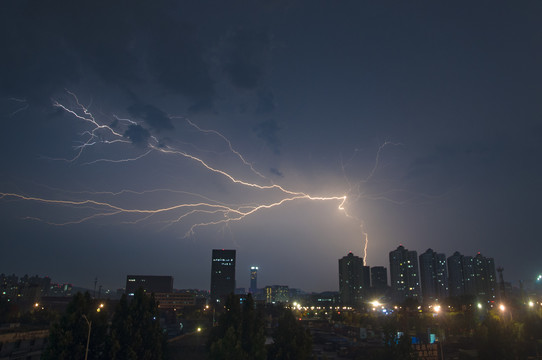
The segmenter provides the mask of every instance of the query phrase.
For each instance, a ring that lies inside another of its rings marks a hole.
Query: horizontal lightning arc
[[[237,211],[237,210],[221,205],[205,203],[181,204],[169,207],[156,209],[130,209],[124,208],[105,202],[101,202],[89,199],[79,201],[67,200],[58,200],[27,196],[14,193],[6,193],[0,192],[0,198],[12,197],[24,200],[59,205],[71,205],[80,206],[90,204],[108,208],[119,211],[123,213],[156,214],[175,210],[188,207],[195,207],[202,206],[220,208],[229,211]]]
[[[278,206],[282,205],[287,202],[296,200],[305,199],[316,201],[322,201],[341,200],[341,205],[339,206],[339,210],[346,200],[346,196],[338,197],[315,197],[304,194],[303,195],[297,196],[290,198],[286,198],[274,203],[265,205],[260,205],[236,218],[230,218],[202,223],[192,225],[185,235],[186,237],[194,233],[194,229],[202,226],[217,225],[230,222],[231,221],[238,221],[260,210],[265,209],[269,209]]]
[[[346,196],[340,197],[315,197],[307,195],[301,195],[283,199],[277,202],[269,204],[264,204],[252,207],[245,205],[241,206],[251,210],[245,211],[223,205],[204,203],[181,204],[169,207],[156,209],[130,209],[124,208],[105,202],[101,202],[89,199],[80,201],[66,200],[58,200],[27,196],[14,193],[6,193],[0,192],[0,199],[11,197],[23,200],[32,201],[56,205],[77,206],[81,206],[90,204],[111,209],[113,212],[94,214],[79,220],[60,224],[47,222],[54,225],[78,224],[92,219],[97,217],[117,215],[122,213],[131,214],[144,214],[148,216],[169,212],[184,208],[196,208],[200,207],[207,208],[213,208],[216,210],[194,209],[171,222],[177,222],[189,215],[196,213],[222,213],[229,217],[216,221],[196,224],[192,226],[189,232],[193,232],[196,227],[219,224],[234,221],[238,221],[262,209],[269,209],[284,204],[285,202],[303,199],[318,201],[323,201],[340,200],[341,202],[339,209],[346,200]],[[235,214],[232,218],[228,214]],[[36,220],[38,218],[31,218]]]

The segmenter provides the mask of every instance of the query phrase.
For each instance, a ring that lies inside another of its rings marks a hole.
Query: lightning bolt
[[[249,167],[252,172],[258,176],[263,179],[268,180],[266,177],[254,168],[252,163],[248,162],[242,155],[240,152],[235,149],[229,139],[227,139],[224,135],[219,132],[215,130],[203,129],[196,124],[191,121],[187,118],[182,118],[183,119],[191,126],[203,133],[210,133],[216,135],[226,142],[230,151],[236,155],[241,161],[245,165]],[[177,118],[181,118],[181,117],[172,116],[171,118],[173,119]]]
[[[13,101],[21,104],[25,104],[9,114],[9,117],[12,117],[21,112],[29,108],[30,106],[30,104],[25,100],[27,99],[21,99],[12,97],[8,99],[11,101]]]
[[[356,183],[351,183],[346,176],[344,163],[343,170],[349,189],[345,194],[330,196],[318,196],[287,188],[272,182],[260,172],[235,148],[227,137],[215,130],[204,129],[187,118],[170,116],[171,119],[182,119],[191,127],[203,134],[215,136],[225,143],[228,149],[243,165],[268,184],[247,181],[234,175],[227,170],[210,164],[201,157],[193,154],[184,149],[169,145],[163,145],[156,136],[150,135],[140,155],[118,159],[102,158],[83,161],[83,155],[90,149],[99,145],[110,145],[122,146],[133,143],[123,134],[131,126],[143,126],[135,120],[113,115],[116,124],[108,125],[95,117],[88,106],[84,106],[73,92],[65,90],[72,100],[72,106],[53,99],[52,106],[79,121],[86,127],[80,135],[83,140],[73,148],[75,154],[70,158],[46,158],[48,159],[89,166],[102,162],[119,163],[137,161],[152,154],[184,158],[196,164],[210,173],[226,179],[232,184],[241,188],[252,189],[263,194],[272,195],[277,199],[249,204],[227,204],[196,193],[170,189],[155,189],[140,191],[125,189],[116,192],[98,191],[74,192],[58,189],[67,194],[77,195],[78,199],[33,196],[14,192],[0,192],[0,200],[11,200],[33,202],[50,206],[56,206],[74,209],[82,214],[69,214],[74,218],[66,221],[52,221],[27,215],[26,219],[43,222],[51,225],[62,226],[78,224],[102,218],[118,217],[121,223],[134,224],[152,220],[163,223],[166,227],[183,222],[188,222],[189,226],[184,236],[191,236],[201,227],[221,225],[227,226],[232,222],[238,222],[256,213],[284,205],[290,202],[308,201],[323,202],[333,201],[338,203],[338,209],[348,217],[359,222],[364,244],[364,260],[366,264],[368,245],[368,238],[363,222],[347,210],[347,201],[365,196],[359,188],[374,177],[379,165],[381,152],[387,145],[398,145],[387,141],[379,147],[374,165],[367,177]],[[159,192],[167,192],[192,196],[200,201],[185,201],[164,207],[122,207],[114,197],[130,195],[134,196],[152,194]],[[190,219],[196,216],[208,217],[208,219],[196,222]],[[97,199],[108,196],[113,198],[107,201]],[[377,196],[385,197],[386,193]]]

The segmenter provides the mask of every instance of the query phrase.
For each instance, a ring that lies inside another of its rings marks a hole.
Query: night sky
[[[529,280],[542,270],[542,190],[542,3],[538,1],[272,1],[5,1],[0,6],[0,111],[1,127],[0,218],[0,273],[48,275],[55,281],[93,288],[94,278],[107,289],[123,288],[127,274],[173,275],[175,288],[209,288],[212,248],[237,249],[237,287],[249,287],[249,266],[260,266],[259,286],[282,284],[311,291],[338,290],[338,259],[350,252],[364,257],[365,233],[368,240],[366,264],[389,266],[388,253],[400,244],[420,254],[429,248],[450,256],[455,251],[472,256],[480,252],[504,268],[505,281]]]

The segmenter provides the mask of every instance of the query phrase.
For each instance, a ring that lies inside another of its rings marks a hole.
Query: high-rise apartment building
[[[449,296],[449,292],[448,271],[446,257],[444,253],[436,253],[436,278],[437,292],[436,294],[438,299],[443,299]]]
[[[493,301],[496,299],[496,275],[495,266],[493,258],[486,258],[479,253],[473,258],[474,268],[474,272],[476,288],[476,295],[480,300]]]
[[[444,299],[448,296],[448,273],[446,263],[446,258],[444,254],[436,253],[432,249],[428,249],[427,251],[419,256],[419,262],[421,282],[422,293],[424,301],[436,301]]]
[[[408,298],[411,298],[419,300],[420,296],[420,286],[418,266],[418,257],[416,251],[409,251],[400,245],[397,249],[389,253],[390,269],[391,287],[393,300],[397,302],[402,302]]]
[[[235,291],[235,272],[236,250],[212,249],[212,256],[211,281],[211,301],[214,303],[222,301],[226,296]]]
[[[491,301],[496,299],[496,274],[494,260],[483,256],[479,253],[474,257],[461,255],[459,252],[455,252],[452,256],[448,258],[448,265],[450,288],[450,295],[455,296],[470,295],[475,296],[481,301]]]
[[[256,266],[252,266],[250,269],[250,287],[249,291],[253,294],[255,294],[257,291],[257,276],[259,268]]]
[[[459,296],[464,294],[463,266],[462,265],[463,257],[460,253],[456,251],[452,256],[448,257],[447,261],[448,265],[449,283],[449,294],[454,297]]]
[[[351,252],[338,261],[339,265],[339,285],[340,299],[342,304],[355,306],[360,304],[365,296],[370,285],[370,270],[368,266],[364,266],[363,258],[354,255]]]
[[[469,295],[476,295],[476,288],[475,277],[473,256],[463,256],[462,265],[463,278],[464,290],[464,294]]]
[[[371,267],[370,271],[371,277],[371,287],[376,290],[386,290],[388,285],[387,280],[387,271],[386,267],[380,266],[373,266],[375,267]]]
[[[472,256],[465,256],[456,251],[448,260],[448,268],[450,276],[450,283],[454,288],[450,288],[450,296],[475,295],[476,293],[476,287],[474,271],[474,264]]]

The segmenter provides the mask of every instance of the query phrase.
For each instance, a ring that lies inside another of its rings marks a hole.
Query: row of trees
[[[147,296],[143,289],[139,289],[129,303],[125,295],[121,299],[113,313],[104,308],[87,293],[83,294],[79,293],[75,295],[62,318],[51,326],[49,345],[43,355],[43,359],[84,359],[87,354],[89,359],[96,360],[104,359],[121,360],[144,359],[148,360],[161,359],[165,357],[165,339],[160,326],[157,305],[153,296]]]
[[[0,297],[0,324],[9,323],[18,323],[27,328],[45,328],[49,326],[49,324],[58,318],[58,313],[44,308],[31,306],[31,310],[28,310],[30,306],[22,306],[19,304],[2,297]]]
[[[208,339],[209,357],[214,360],[257,360],[274,359],[279,360],[310,359],[312,351],[312,341],[309,333],[295,318],[292,312],[288,309],[276,309],[278,320],[273,337],[273,342],[270,346],[265,345],[266,338],[265,333],[266,323],[264,309],[256,308],[250,293],[242,306],[238,298],[231,294],[226,300],[224,312],[220,315],[217,326],[212,329]]]
[[[542,355],[542,306],[538,303],[527,304],[509,301],[509,305],[505,309],[495,308],[489,310],[468,303],[454,307],[463,311],[443,311],[439,313],[420,313],[403,309],[396,310],[392,315],[383,315],[378,312],[344,312],[333,314],[332,319],[337,322],[357,327],[365,327],[383,335],[383,347],[374,352],[374,359],[392,358],[397,359],[409,359],[413,356],[410,352],[410,336],[393,340],[399,330],[408,335],[426,336],[429,331],[437,334],[438,338],[442,341],[444,352],[467,348],[472,350],[476,350],[478,359],[525,359]]]

